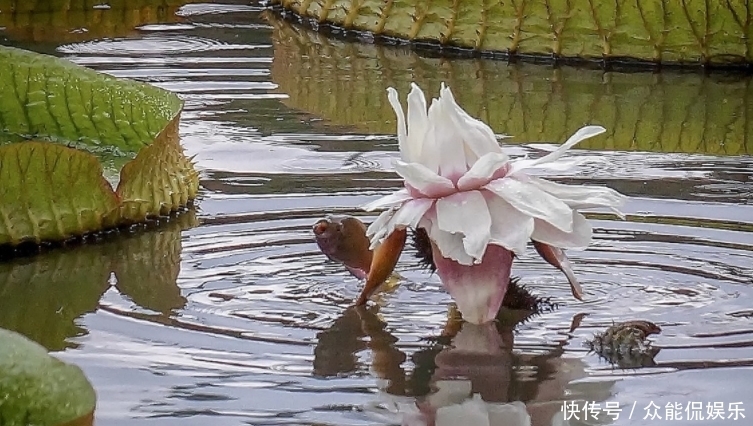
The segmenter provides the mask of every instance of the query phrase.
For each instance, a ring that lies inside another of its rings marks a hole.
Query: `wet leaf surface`
[[[45,348],[17,333],[0,328],[0,406],[0,420],[4,426],[55,425],[71,424],[79,418],[86,418],[94,409],[96,401],[95,391],[79,367],[67,364],[47,354]]]

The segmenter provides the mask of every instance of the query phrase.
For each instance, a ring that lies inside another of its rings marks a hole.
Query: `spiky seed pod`
[[[434,262],[430,239],[426,230],[422,228],[416,228],[411,234],[412,245],[416,252],[415,257],[419,260],[419,264],[424,268],[429,269],[433,274],[436,270],[436,266]]]
[[[611,326],[604,332],[595,334],[593,338],[585,342],[585,346],[604,359],[625,368],[649,365],[653,363],[653,357],[658,353],[658,349],[652,346],[652,342],[648,340],[648,336],[661,333],[661,328],[652,322],[639,320],[618,323]]]
[[[523,285],[519,284],[521,278],[515,277],[511,277],[509,285],[502,304],[505,308],[516,310],[525,310],[534,312],[538,314],[555,310],[558,306],[556,302],[552,302],[550,297],[541,297],[532,293]]]

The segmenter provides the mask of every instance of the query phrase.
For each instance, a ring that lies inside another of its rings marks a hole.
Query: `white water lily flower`
[[[424,94],[414,83],[408,98],[407,120],[394,88],[388,88],[388,98],[397,116],[397,132],[401,157],[394,167],[404,181],[404,188],[365,206],[366,211],[387,208],[367,229],[373,248],[396,230],[408,227],[425,229],[431,241],[434,262],[441,281],[455,301],[465,320],[478,324],[492,321],[499,309],[508,285],[513,255],[523,253],[530,239],[544,259],[565,272],[576,297],[580,298],[581,290],[561,248],[586,248],[592,239],[592,227],[578,209],[606,207],[620,214],[617,208],[624,200],[624,196],[607,187],[563,185],[525,174],[528,168],[558,167],[556,161],[569,149],[584,139],[603,133],[605,129],[599,126],[582,127],[556,150],[538,159],[510,159],[503,151],[490,127],[469,115],[457,105],[450,89],[442,85],[439,99],[433,99],[428,111]]]

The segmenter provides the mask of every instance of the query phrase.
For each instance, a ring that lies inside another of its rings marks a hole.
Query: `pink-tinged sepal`
[[[475,324],[484,324],[494,320],[500,308],[509,284],[511,267],[513,259],[512,252],[498,245],[489,245],[480,263],[472,265],[464,265],[444,257],[435,244],[432,244],[433,258],[437,268],[437,273],[445,288],[454,300],[465,321]]]
[[[568,258],[567,257],[562,249],[534,240],[533,243],[536,250],[543,259],[564,273],[568,280],[571,288],[572,295],[577,299],[583,301],[583,291],[575,275]]]

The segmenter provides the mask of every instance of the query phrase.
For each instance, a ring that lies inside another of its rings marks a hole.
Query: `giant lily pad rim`
[[[74,250],[81,245],[103,244],[117,238],[125,238],[134,236],[141,232],[157,231],[169,223],[178,220],[187,213],[197,210],[198,198],[190,201],[185,205],[165,216],[153,216],[146,218],[143,222],[118,225],[80,235],[75,235],[61,241],[44,241],[39,244],[31,240],[25,241],[18,245],[0,244],[0,263],[16,260],[22,258],[31,258],[55,250]]]
[[[0,146],[0,246],[37,245],[69,245],[75,241],[85,241],[116,228],[125,227],[180,210],[193,203],[199,188],[198,174],[192,161],[186,157],[179,138],[179,122],[184,102],[176,93],[141,81],[113,76],[56,56],[12,47],[0,46],[0,56],[5,57],[0,88],[4,95],[0,110],[0,122],[4,123],[0,136],[23,136],[20,141],[15,137]],[[103,159],[93,153],[100,150],[136,153],[135,157],[118,167],[120,179],[114,186],[103,169]],[[90,143],[94,149],[83,149],[80,145]],[[4,254],[19,254],[6,248]]]
[[[595,56],[568,56],[553,54],[524,53],[515,51],[500,51],[470,48],[449,42],[442,43],[436,40],[420,38],[407,39],[392,35],[378,34],[365,30],[346,27],[312,17],[301,15],[284,7],[279,0],[273,0],[264,13],[274,15],[292,24],[297,24],[327,36],[341,40],[387,46],[410,48],[417,53],[451,59],[485,59],[512,62],[525,62],[551,66],[567,66],[618,72],[655,72],[659,71],[680,72],[694,71],[748,74],[753,73],[753,63],[735,55],[716,55],[709,58],[727,58],[727,61],[690,62],[656,61],[624,56],[599,57]]]

